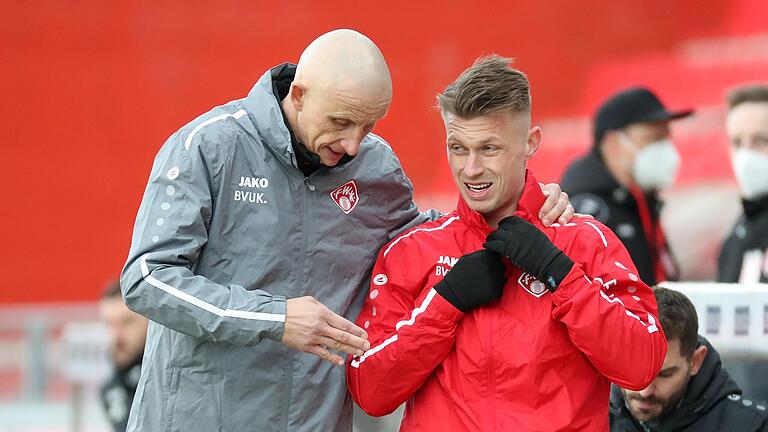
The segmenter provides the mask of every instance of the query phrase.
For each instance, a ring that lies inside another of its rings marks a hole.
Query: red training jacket
[[[542,227],[537,214],[545,199],[535,178],[529,171],[516,214],[538,227],[576,263],[553,295],[534,277],[510,265],[503,298],[465,314],[446,301],[433,289],[460,256],[478,250],[491,230],[481,215],[471,210],[461,198],[457,210],[435,221],[425,223],[398,236],[381,249],[372,274],[370,292],[357,323],[368,331],[372,346],[364,355],[352,358],[347,367],[347,382],[354,400],[366,412],[377,417],[389,413],[406,401],[406,410],[400,431],[607,431],[610,382],[635,391],[644,388],[657,376],[666,353],[666,339],[657,321],[657,307],[652,290],[638,278],[637,271],[623,245],[609,229],[593,219],[576,217],[569,224]]]

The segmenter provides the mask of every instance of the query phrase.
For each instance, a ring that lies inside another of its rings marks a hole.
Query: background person
[[[666,280],[677,280],[679,276],[678,267],[670,251],[660,221],[661,203],[659,191],[673,184],[679,164],[679,156],[670,138],[670,122],[690,115],[692,110],[668,111],[655,94],[646,88],[633,87],[614,94],[599,107],[594,119],[593,146],[589,153],[571,163],[562,178],[563,189],[570,194],[575,208],[578,212],[592,215],[611,229],[623,242],[638,269],[641,278],[648,286]]]
[[[100,397],[107,417],[115,432],[125,432],[131,405],[141,373],[141,367],[146,339],[148,322],[146,318],[128,309],[123,301],[119,283],[116,279],[105,287],[98,305],[99,316],[109,330],[110,351],[114,367],[114,373],[102,387],[100,391]]]
[[[730,377],[722,366],[719,354],[706,339],[698,335],[698,318],[692,302],[682,293],[664,288],[656,288],[654,292],[659,310],[659,318],[667,339],[667,351],[661,371],[649,386],[639,391],[631,391],[613,386],[610,405],[611,432],[674,432],[691,431],[702,432],[728,431],[751,432],[768,431],[768,420],[765,406],[741,397],[742,390]]]
[[[731,162],[743,199],[743,214],[736,222],[722,246],[718,262],[718,282],[763,283],[768,282],[768,85],[750,85],[737,88],[729,94],[726,122],[726,130],[731,146]]]

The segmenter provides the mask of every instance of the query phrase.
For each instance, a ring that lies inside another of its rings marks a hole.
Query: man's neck
[[[493,229],[498,228],[498,223],[502,220],[507,217],[513,216],[517,210],[519,202],[519,197],[515,202],[510,205],[506,210],[497,214],[487,215],[482,215],[488,225]]]

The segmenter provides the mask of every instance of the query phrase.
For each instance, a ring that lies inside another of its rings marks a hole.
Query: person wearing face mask
[[[625,245],[637,267],[642,281],[650,285],[666,280],[678,280],[678,267],[669,249],[659,218],[662,203],[658,195],[659,191],[671,185],[674,181],[680,160],[679,156],[670,138],[670,121],[690,116],[692,109],[669,111],[654,93],[643,87],[633,87],[615,94],[600,106],[594,120],[594,145],[589,153],[571,163],[562,180],[562,189],[570,194],[572,203],[577,212],[590,214],[613,230]]]
[[[718,264],[718,281],[746,283],[768,282],[768,84],[746,86],[735,89],[728,97],[728,111],[726,119],[726,130],[731,144],[732,166],[741,191],[744,213],[737,221],[724,243],[720,253]]]

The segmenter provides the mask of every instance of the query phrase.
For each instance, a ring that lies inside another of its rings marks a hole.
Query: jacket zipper
[[[489,308],[481,308],[483,321],[487,323],[485,331],[488,337],[484,338],[487,342],[486,349],[488,354],[486,363],[487,369],[488,393],[487,401],[488,411],[488,419],[486,423],[489,431],[495,431],[497,424],[496,419],[495,402],[496,394],[495,390],[494,367],[494,359],[493,316],[493,311]],[[480,230],[481,238],[484,239],[493,230]]]
[[[299,272],[297,279],[300,282],[298,287],[301,292],[297,293],[292,293],[294,298],[305,294],[303,293],[304,281],[304,274],[303,270],[306,256],[308,252],[308,231],[307,226],[308,216],[308,204],[307,189],[313,191],[316,187],[310,183],[308,177],[303,177],[303,185],[306,189],[301,192],[301,203],[302,201],[301,218],[302,252],[299,256],[299,262],[297,267]],[[295,353],[289,349],[289,372],[287,375],[285,383],[286,387],[286,405],[284,409],[285,416],[282,420],[281,429],[287,431],[288,427],[292,394]]]
[[[487,375],[489,392],[488,399],[488,407],[490,431],[496,431],[495,399],[495,390],[494,369],[493,365],[494,361],[493,348],[493,324],[492,319],[493,315],[491,310],[485,309],[485,320],[488,324],[487,333],[487,342],[488,340],[487,349],[488,354],[487,363]]]

